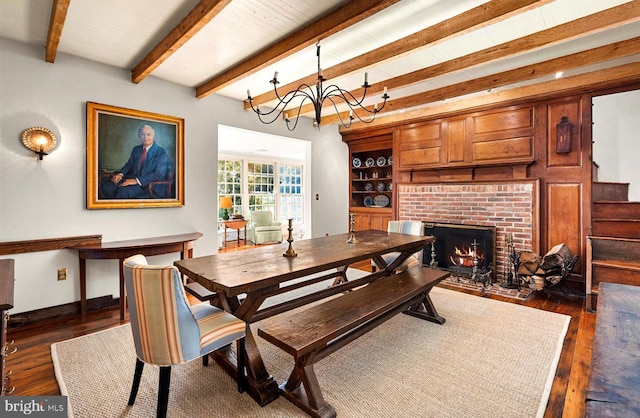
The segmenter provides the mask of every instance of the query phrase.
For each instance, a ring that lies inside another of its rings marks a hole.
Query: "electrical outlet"
[[[67,279],[67,268],[61,268],[57,270],[57,280],[59,281],[63,281]]]

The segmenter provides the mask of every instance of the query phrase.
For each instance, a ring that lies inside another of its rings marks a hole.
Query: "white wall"
[[[640,202],[640,171],[637,166],[640,161],[640,90],[626,92],[597,97],[593,99],[593,159],[598,165],[598,181],[629,183],[629,201]]]
[[[216,253],[217,221],[216,183],[217,161],[217,125],[222,124],[292,137],[284,124],[262,125],[253,114],[243,111],[240,102],[215,95],[200,100],[195,98],[193,90],[149,77],[137,85],[130,82],[130,72],[61,54],[57,56],[54,64],[44,62],[44,49],[0,38],[0,242],[101,234],[104,242],[200,231],[205,236],[196,243],[195,256]],[[86,105],[88,101],[185,118],[185,207],[176,208],[86,210]],[[320,130],[300,124],[294,133],[295,137],[311,141],[312,179],[312,224],[313,236],[346,232],[348,215],[348,150],[334,126],[325,126]],[[77,253],[71,249],[4,256],[16,260],[15,306],[11,314],[78,301],[79,290]],[[87,261],[87,298],[118,294],[118,261],[106,260]],[[39,125],[52,129],[60,139],[57,149],[41,161],[21,144],[20,133],[26,128]],[[69,269],[68,280],[57,283],[56,272],[61,266]],[[177,259],[176,255],[152,257],[151,262],[171,263]],[[314,200],[317,192],[321,200]]]

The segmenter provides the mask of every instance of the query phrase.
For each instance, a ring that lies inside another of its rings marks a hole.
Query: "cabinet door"
[[[354,220],[355,222],[354,227],[355,231],[361,231],[371,229],[371,219],[369,214],[363,214],[357,213],[355,214],[354,215]]]
[[[391,216],[387,215],[372,214],[370,223],[371,229],[379,230],[383,231],[387,231],[388,227],[388,223],[391,219]]]

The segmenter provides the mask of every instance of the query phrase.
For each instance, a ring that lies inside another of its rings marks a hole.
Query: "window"
[[[284,161],[266,162],[255,159],[246,161],[243,157],[231,155],[223,155],[219,161],[218,172],[218,199],[222,196],[228,196],[232,197],[233,207],[229,214],[242,214],[249,217],[252,210],[264,210],[271,211],[275,220],[287,225],[289,219],[293,219],[293,225],[300,225],[300,230],[304,230],[304,171],[304,165],[295,161]],[[218,217],[222,218],[225,210],[219,209]]]
[[[275,182],[275,164],[263,163],[248,162],[248,169],[247,181],[249,200],[249,211],[258,210],[269,210],[276,216]]]
[[[303,213],[304,203],[302,191],[302,166],[298,165],[284,165],[279,165],[279,219],[285,225],[289,219],[293,219],[293,224],[299,224],[303,223]]]
[[[232,214],[237,213],[242,214],[242,160],[218,160],[218,199],[222,196],[230,196],[233,203],[233,207],[229,212]],[[221,208],[219,208],[218,218],[222,218],[225,210]]]

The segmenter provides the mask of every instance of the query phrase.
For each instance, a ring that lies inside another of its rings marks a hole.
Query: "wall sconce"
[[[229,215],[228,210],[232,208],[233,206],[232,200],[231,197],[227,196],[224,196],[220,197],[220,208],[224,209],[223,220],[227,220],[229,219]]]
[[[32,127],[23,131],[21,137],[24,146],[38,155],[40,160],[42,160],[44,155],[48,155],[47,153],[55,148],[57,144],[57,139],[55,135],[51,130],[41,127]]]
[[[556,126],[556,153],[560,154],[567,153],[571,153],[572,125],[568,120],[568,117],[562,116],[560,122]]]

